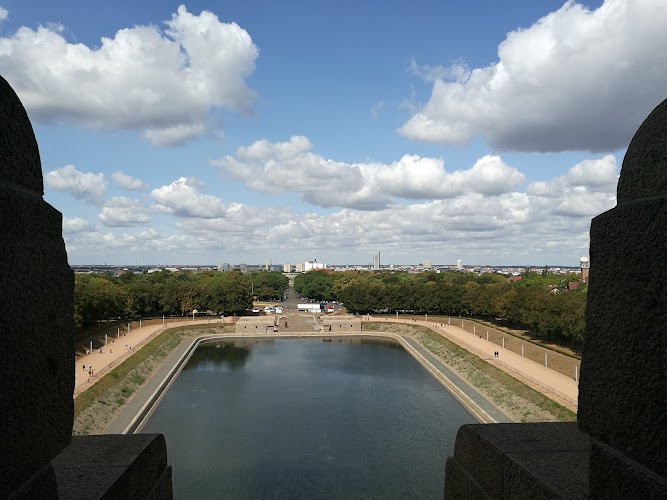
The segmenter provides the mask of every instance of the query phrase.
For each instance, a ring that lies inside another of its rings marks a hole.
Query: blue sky
[[[42,156],[46,200],[63,213],[63,234],[71,263],[157,264],[280,263],[317,259],[331,264],[368,263],[381,250],[384,263],[454,263],[504,265],[574,265],[588,252],[590,219],[616,205],[615,188],[624,152],[639,123],[665,97],[667,85],[667,4],[662,0],[551,1],[387,2],[246,1],[242,2],[65,2],[0,0],[0,74],[13,86],[31,117]]]

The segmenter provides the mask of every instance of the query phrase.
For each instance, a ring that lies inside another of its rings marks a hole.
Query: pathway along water
[[[461,424],[475,422],[474,418],[447,392],[397,343],[370,340],[254,340],[214,341],[198,347],[141,432],[163,432],[167,438],[176,498],[442,498],[445,458],[452,454],[456,431]]]

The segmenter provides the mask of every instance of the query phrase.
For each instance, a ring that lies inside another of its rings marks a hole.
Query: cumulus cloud
[[[460,64],[447,68],[414,66],[411,71],[434,83],[430,100],[399,129],[399,133],[411,139],[446,144],[462,144],[480,134],[494,147],[500,150],[538,151],[586,150],[595,152],[615,150],[626,146],[642,120],[663,98],[667,82],[664,28],[667,18],[667,3],[662,0],[606,0],[597,10],[590,10],[575,1],[569,1],[528,28],[510,32],[498,48],[498,61],[488,66],[469,70]]]
[[[214,162],[221,172],[231,175],[241,180],[251,189],[268,193],[295,192],[308,202],[323,207],[346,207],[360,209],[378,209],[386,206],[397,199],[423,199],[444,198],[458,196],[466,192],[475,192],[488,195],[498,195],[509,191],[525,181],[524,175],[504,162],[499,156],[486,156],[478,160],[470,169],[447,172],[441,158],[424,158],[414,155],[406,155],[394,163],[384,164],[372,162],[349,164],[325,158],[310,152],[312,145],[305,136],[293,136],[287,142],[273,143],[263,140],[238,149],[236,157],[228,156]]]
[[[116,171],[112,173],[111,178],[114,183],[123,189],[129,191],[140,191],[148,187],[141,180],[132,178],[132,177],[125,174],[121,171]]]
[[[62,227],[64,233],[75,233],[85,231],[89,231],[93,229],[93,228],[89,221],[83,218],[78,217],[68,218],[63,216]]]
[[[84,173],[79,171],[72,165],[67,165],[59,169],[48,172],[44,177],[44,181],[46,186],[57,191],[66,192],[74,197],[97,205],[101,204],[103,198],[107,190],[107,184],[102,173]]]
[[[525,192],[544,207],[549,207],[553,213],[567,217],[592,217],[614,206],[616,202],[615,189],[618,181],[619,171],[615,157],[611,154],[598,159],[585,160],[572,167],[566,174],[548,182],[541,181],[530,183]]]
[[[158,252],[169,252],[174,261],[192,253],[210,252],[213,257],[224,251],[226,262],[263,261],[267,255],[292,261],[317,255],[330,262],[350,263],[351,255],[370,255],[380,249],[390,262],[417,262],[423,259],[439,259],[443,264],[463,257],[472,263],[553,264],[576,264],[580,256],[586,254],[589,242],[588,233],[592,217],[616,206],[615,188],[618,177],[618,164],[612,155],[580,161],[559,177],[529,184],[524,191],[517,188],[497,192],[483,185],[475,191],[464,188],[459,195],[413,202],[389,203],[381,210],[337,209],[325,214],[301,213],[283,207],[261,207],[232,202],[224,204],[218,198],[201,194],[202,184],[193,179],[182,178],[152,192],[156,205],[143,211],[136,201],[117,197],[105,203],[99,220],[108,215],[107,225],[123,221],[121,216],[112,219],[114,212],[104,209],[130,207],[133,213],[161,212],[177,217],[175,224],[164,230],[149,229],[133,232],[111,227],[109,232],[83,231],[65,233],[68,253],[96,255],[100,246],[151,256]],[[479,160],[467,173],[476,168],[502,172],[502,165],[491,156]],[[476,182],[476,174],[461,174],[455,179],[460,187]],[[394,174],[395,183],[404,182],[399,174]],[[426,190],[424,186],[411,186],[413,190]]]
[[[226,214],[225,206],[221,199],[214,196],[199,193],[199,188],[203,187],[203,184],[193,178],[182,177],[172,183],[153,190],[150,195],[156,202],[155,210],[159,212],[170,213],[180,217],[192,217],[208,219],[222,217]]]
[[[150,218],[145,207],[142,206],[138,201],[123,197],[114,197],[106,202],[98,215],[98,219],[106,226],[111,227],[120,227],[140,225],[144,225],[150,222]]]
[[[0,38],[0,72],[12,85],[34,120],[41,122],[67,121],[82,126],[103,129],[141,130],[147,140],[158,146],[173,146],[207,133],[215,133],[218,125],[211,117],[212,110],[223,109],[249,113],[255,93],[247,87],[245,79],[253,72],[258,51],[249,34],[235,23],[224,23],[208,10],[194,16],[182,4],[165,24],[164,32],[154,25],[120,29],[113,38],[102,37],[99,47],[89,47],[80,43],[70,43],[64,38],[62,26],[21,27],[12,36]]]
[[[8,16],[9,13],[8,12],[5,8],[1,7],[0,8],[0,21],[1,21],[5,20]]]

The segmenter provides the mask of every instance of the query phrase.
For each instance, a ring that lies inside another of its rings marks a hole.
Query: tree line
[[[546,271],[542,273],[525,272],[518,281],[512,282],[505,276],[489,274],[479,275],[462,272],[425,272],[416,274],[387,272],[376,273],[351,271],[337,273],[328,271],[312,271],[295,277],[294,288],[301,296],[324,301],[335,300],[343,302],[348,312],[364,314],[372,312],[392,313],[399,311],[404,313],[473,316],[500,322],[508,326],[527,329],[538,335],[565,339],[578,344],[583,340],[586,285],[570,291],[566,283],[579,280],[578,275],[573,274],[566,276],[552,274]]]
[[[105,320],[121,318],[185,315],[193,311],[210,312],[217,315],[238,313],[250,309],[254,298],[261,300],[281,299],[288,286],[288,278],[278,272],[256,272],[242,273],[238,271],[225,272],[209,271],[198,273],[187,271],[170,272],[166,271],[137,275],[127,271],[116,277],[109,274],[75,275],[75,285],[74,316],[77,329]]]

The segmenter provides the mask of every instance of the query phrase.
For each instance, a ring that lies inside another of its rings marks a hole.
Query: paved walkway
[[[129,333],[126,329],[122,329],[120,334],[107,335],[107,345],[93,350],[93,352],[76,358],[75,371],[75,385],[74,392],[75,396],[95,383],[102,376],[112,368],[118,365],[133,353],[142,347],[165,329],[169,327],[180,326],[187,326],[195,324],[213,324],[217,321],[211,317],[203,320],[170,322],[165,320],[165,326],[161,323],[137,328],[130,328]],[[231,322],[231,318],[225,318],[225,323]],[[92,367],[93,377],[88,373]],[[128,346],[132,346],[131,351]]]

